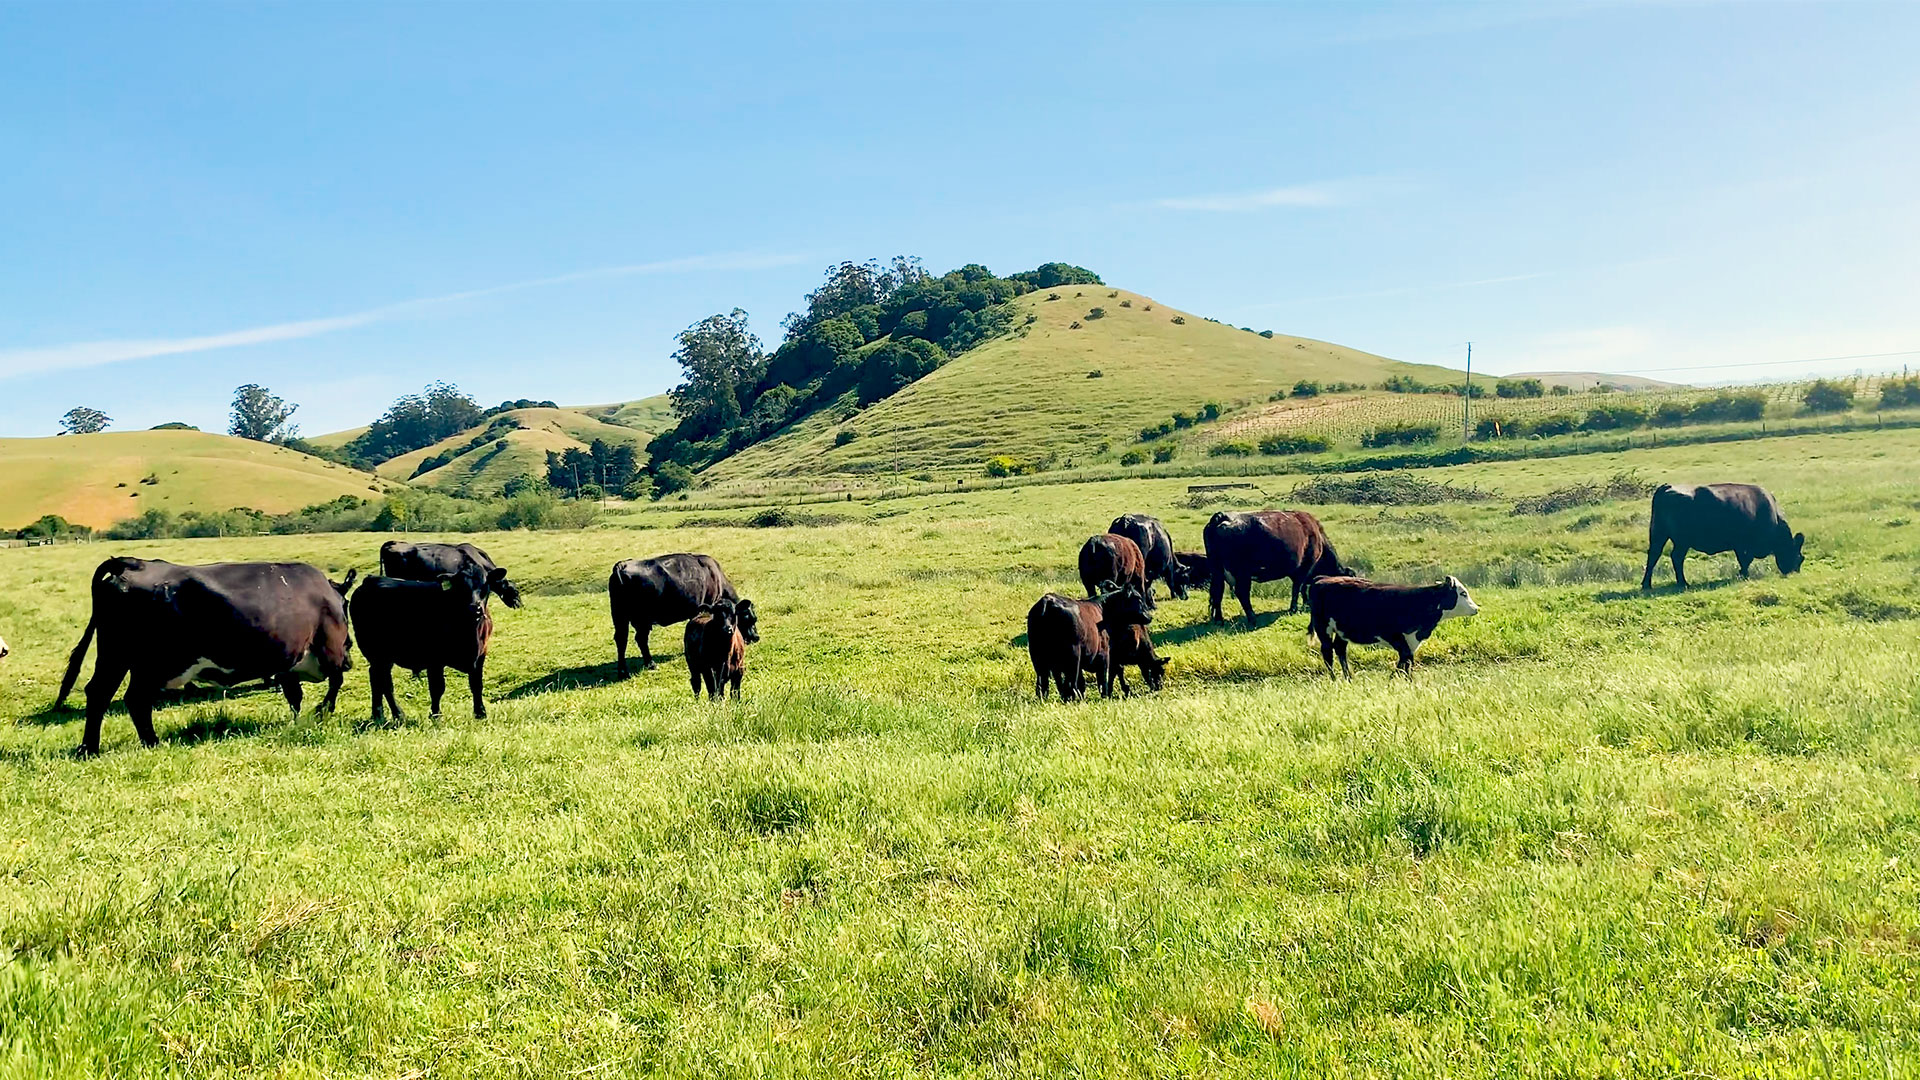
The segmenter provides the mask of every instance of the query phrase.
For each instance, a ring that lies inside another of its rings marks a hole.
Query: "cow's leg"
[[[697,702],[702,695],[703,687],[702,673],[696,666],[690,663],[688,667],[688,672],[693,696]]]
[[[1323,661],[1330,678],[1335,678],[1334,663],[1334,649],[1333,638],[1329,635],[1322,634],[1320,638],[1320,649]]]
[[[128,671],[127,665],[119,662],[118,656],[108,657],[96,657],[95,669],[85,688],[86,700],[86,721],[82,742],[75,752],[82,757],[99,753],[101,729],[104,716]]]
[[[650,632],[653,624],[646,622],[638,622],[635,627],[635,632],[641,653],[642,669],[648,671],[657,670],[657,665],[650,654]]]
[[[148,748],[156,747],[159,741],[152,722],[153,710],[158,698],[161,687],[160,682],[135,675],[129,682],[126,697],[127,708],[141,743]]]
[[[441,714],[441,707],[446,685],[444,667],[435,666],[428,670],[430,697],[430,718],[438,718]]]
[[[1398,656],[1396,667],[1396,674],[1403,674],[1411,680],[1414,655],[1413,647],[1403,640],[1396,639],[1389,642],[1395,650]]]
[[[473,714],[476,719],[486,719],[487,713],[484,692],[484,669],[485,657],[476,660],[473,668],[468,675],[468,680],[472,702]]]
[[[1658,526],[1650,526],[1649,542],[1642,586],[1643,591],[1651,591],[1653,587],[1653,572],[1667,543],[1668,537],[1658,530]]]
[[[1224,574],[1216,570],[1209,583],[1209,616],[1211,621],[1217,623],[1224,622],[1223,603],[1225,584]]]
[[[1075,674],[1066,668],[1056,668],[1052,673],[1052,681],[1061,701],[1066,702],[1073,700]]]
[[[1755,558],[1752,554],[1744,552],[1736,552],[1736,557],[1738,561],[1740,576],[1744,579],[1750,577],[1750,567]]]
[[[722,677],[719,668],[711,668],[703,673],[707,689],[707,696],[709,701],[718,701],[722,696]]]
[[[1036,697],[1043,701],[1047,698],[1048,691],[1048,672],[1037,662],[1034,666],[1036,681]]]
[[[629,675],[626,656],[629,630],[627,621],[617,609],[613,615],[614,631],[614,641],[616,648],[617,663],[616,664],[618,676],[624,679]]]
[[[344,672],[335,672],[329,676],[327,693],[316,713],[331,716],[337,707],[337,699],[344,681]]]
[[[393,718],[396,723],[404,722],[405,718],[398,701],[392,671],[392,665],[388,664],[383,667],[382,681]]]
[[[737,700],[740,696],[740,691],[744,675],[744,668],[734,668],[730,674],[731,696]]]
[[[1678,587],[1683,590],[1688,587],[1684,574],[1684,562],[1688,549],[1678,541],[1674,541],[1670,558]]]
[[[1117,680],[1123,697],[1131,697],[1131,690],[1126,675],[1124,665],[1116,665],[1113,672],[1114,676]]]
[[[1289,615],[1297,613],[1302,589],[1301,583],[1298,578],[1291,579],[1290,603],[1288,613]]]
[[[1348,658],[1349,641],[1344,638],[1336,638],[1335,646],[1342,671],[1346,680],[1351,681],[1352,676]]]
[[[304,697],[304,690],[300,680],[292,674],[283,674],[279,679],[280,687],[290,707],[292,713],[295,718],[299,717]]]
[[[369,662],[367,666],[370,691],[372,701],[371,722],[377,724],[383,723],[388,700],[391,694],[391,668],[385,665]],[[396,720],[398,714],[396,705]]]
[[[1248,629],[1257,629],[1258,625],[1256,617],[1251,605],[1251,589],[1252,583],[1251,574],[1241,579],[1235,581],[1236,596],[1243,610]]]

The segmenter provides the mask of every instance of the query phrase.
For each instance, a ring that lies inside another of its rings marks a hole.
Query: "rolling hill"
[[[444,441],[383,462],[375,471],[388,479],[448,490],[463,488],[478,493],[492,493],[514,475],[545,476],[545,454],[588,445],[595,440],[635,445],[643,462],[646,443],[654,432],[672,423],[670,413],[662,417],[663,396],[622,404],[576,408],[534,408],[510,411]],[[483,444],[461,453],[505,418],[519,425],[517,429],[504,431]],[[428,459],[443,455],[452,460],[421,474],[416,472]],[[624,418],[613,423],[601,417]]]
[[[44,438],[0,439],[0,527],[18,529],[49,513],[78,524],[101,528],[151,509],[212,511],[244,506],[270,513],[283,513],[346,495],[370,498],[394,486],[384,479],[274,445],[197,431],[173,430],[106,433]]]
[[[1106,286],[1085,285],[1035,291],[1013,300],[1015,332],[981,345],[865,410],[855,411],[850,401],[815,414],[775,437],[718,462],[701,475],[708,483],[891,473],[978,474],[984,461],[998,455],[1084,464],[1117,459],[1133,442],[1141,428],[1214,400],[1229,410],[1258,403],[1301,379],[1375,384],[1396,373],[1427,381],[1459,380],[1460,373],[1442,367],[1411,365],[1331,343],[1282,335],[1263,336],[1157,303],[1147,296]]]

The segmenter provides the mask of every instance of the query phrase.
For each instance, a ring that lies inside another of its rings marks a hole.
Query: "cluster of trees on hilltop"
[[[769,355],[748,327],[748,314],[739,309],[702,320],[680,334],[674,358],[683,368],[684,381],[669,392],[679,424],[653,439],[648,448],[657,486],[664,493],[683,485],[686,474],[763,439],[852,392],[863,406],[885,398],[957,355],[1011,328],[1010,300],[1035,289],[1071,284],[1102,284],[1096,273],[1066,263],[1047,263],[1033,270],[1001,278],[977,263],[934,277],[915,258],[897,257],[890,262],[844,262],[828,269],[823,285],[807,295],[804,310],[790,314],[782,322],[783,340]]]

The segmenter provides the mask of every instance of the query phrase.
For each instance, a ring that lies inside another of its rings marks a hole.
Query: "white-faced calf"
[[[1383,584],[1349,576],[1316,578],[1308,587],[1310,614],[1309,633],[1319,638],[1323,660],[1331,677],[1336,653],[1347,679],[1352,679],[1347,653],[1348,643],[1390,645],[1399,656],[1396,671],[1410,676],[1415,652],[1444,619],[1472,616],[1479,611],[1463,584],[1453,577],[1429,586]]]
[[[486,718],[482,678],[493,626],[487,607],[488,581],[485,571],[469,566],[458,573],[444,574],[432,581],[412,581],[382,576],[369,577],[353,595],[349,606],[354,634],[368,668],[373,701],[372,720],[384,721],[384,708],[390,707],[396,721],[405,719],[394,693],[393,667],[428,673],[432,716],[439,716],[445,689],[445,668],[467,673],[475,718]]]

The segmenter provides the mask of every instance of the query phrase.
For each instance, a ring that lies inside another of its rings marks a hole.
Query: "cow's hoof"
[[[97,747],[90,748],[83,745],[74,748],[70,755],[76,760],[87,760],[98,756],[100,752]]]

